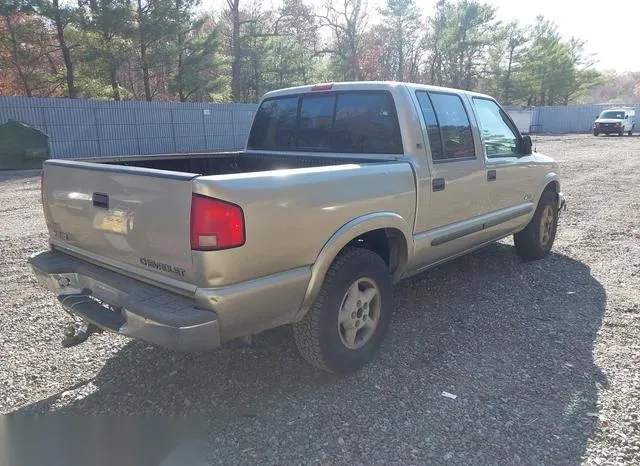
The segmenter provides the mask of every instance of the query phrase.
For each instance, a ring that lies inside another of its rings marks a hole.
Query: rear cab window
[[[395,104],[389,91],[335,91],[268,98],[264,100],[257,111],[248,141],[248,149],[257,150],[281,150],[379,154],[403,154],[403,147]]]

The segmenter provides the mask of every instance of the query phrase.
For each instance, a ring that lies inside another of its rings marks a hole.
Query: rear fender
[[[343,248],[353,240],[359,236],[374,230],[389,228],[397,229],[403,234],[406,245],[407,256],[411,257],[413,253],[413,235],[410,225],[398,214],[391,212],[379,212],[362,216],[348,222],[335,232],[321,250],[312,268],[311,278],[300,310],[294,320],[300,320],[308,311],[320,291],[326,274],[333,261]],[[394,272],[394,279],[400,278],[404,267],[400,266]]]

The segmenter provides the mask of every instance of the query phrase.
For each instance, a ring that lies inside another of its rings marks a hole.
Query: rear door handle
[[[445,179],[443,178],[434,178],[432,181],[432,191],[443,191],[445,188]]]
[[[497,177],[497,175],[496,170],[491,170],[487,171],[487,180],[490,181],[495,181]]]

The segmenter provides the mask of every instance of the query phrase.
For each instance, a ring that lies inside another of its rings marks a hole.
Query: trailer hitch
[[[96,333],[102,333],[103,330],[99,327],[86,321],[83,321],[79,323],[72,323],[65,328],[64,335],[62,342],[62,346],[66,348],[72,347],[80,344],[86,341],[91,334]]]

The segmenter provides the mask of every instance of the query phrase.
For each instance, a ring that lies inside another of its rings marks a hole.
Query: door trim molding
[[[531,202],[527,202],[479,216],[471,219],[458,222],[417,234],[415,240],[419,241],[428,240],[431,246],[437,246],[496,226],[529,214],[533,211],[535,205]]]

